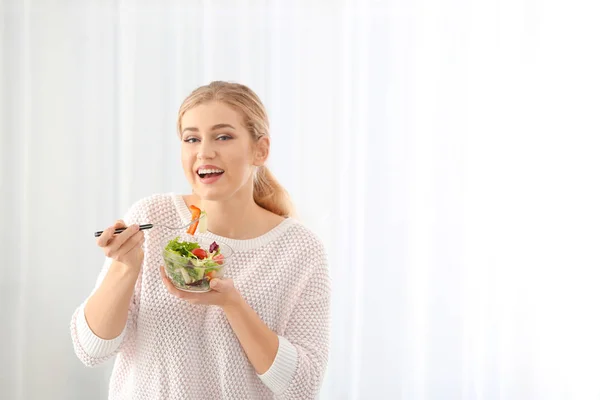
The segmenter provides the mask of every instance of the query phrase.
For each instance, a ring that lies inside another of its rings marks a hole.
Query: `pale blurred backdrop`
[[[331,354],[321,399],[371,399],[583,400],[600,398],[600,245],[600,23],[600,5],[594,1],[520,0],[360,0],[280,1],[2,0],[0,4],[0,220],[2,264],[0,271],[0,399],[106,399],[110,365],[88,370],[74,357],[69,331],[70,314],[92,289],[103,259],[92,233],[115,221],[137,199],[158,192],[186,192],[188,188],[180,166],[175,117],[180,103],[191,90],[213,80],[239,81],[253,88],[266,103],[272,123],[272,170],[293,195],[301,220],[321,237],[329,252],[333,285]]]

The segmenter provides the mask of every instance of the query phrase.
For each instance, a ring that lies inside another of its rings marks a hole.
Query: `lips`
[[[211,174],[201,175],[200,178],[200,182],[204,184],[212,184],[216,182],[220,179],[223,174],[224,173],[219,173],[221,174]]]
[[[224,172],[224,170],[216,166],[212,165],[201,165],[196,171],[200,178],[202,179],[209,178],[222,175]]]
[[[202,165],[196,169],[196,172],[199,177],[200,182],[204,184],[212,184],[218,181],[224,173],[225,171],[221,168],[217,166],[213,165]]]

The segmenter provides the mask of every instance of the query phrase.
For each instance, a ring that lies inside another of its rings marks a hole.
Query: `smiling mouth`
[[[215,177],[223,174],[224,172],[223,170],[211,169],[209,170],[198,170],[197,173],[198,175],[201,179]]]

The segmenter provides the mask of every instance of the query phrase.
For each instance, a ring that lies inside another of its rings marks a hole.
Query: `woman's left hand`
[[[160,272],[163,282],[171,294],[192,304],[215,305],[221,306],[223,308],[236,305],[241,299],[241,295],[235,287],[232,280],[228,278],[221,279],[215,278],[210,281],[210,285],[211,291],[202,293],[194,293],[182,291],[175,287],[171,281],[167,277],[163,266],[160,267]]]

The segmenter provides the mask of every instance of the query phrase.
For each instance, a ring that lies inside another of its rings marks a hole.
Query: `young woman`
[[[270,147],[268,118],[264,106],[254,92],[242,85],[222,82],[215,82],[192,91],[180,108],[178,123],[183,171],[191,187],[191,195],[159,194],[140,200],[131,207],[124,218],[105,230],[97,244],[105,252],[106,260],[91,296],[76,310],[72,318],[71,332],[76,354],[86,366],[95,366],[116,356],[109,389],[110,399],[311,399],[318,395],[328,357],[329,338],[330,284],[326,257],[322,243],[311,231],[290,216],[291,207],[286,193],[265,166]],[[177,290],[165,276],[162,253],[165,243],[178,233],[160,227],[139,231],[139,225],[146,223],[181,226],[191,222],[191,205],[207,212],[208,231],[199,235],[230,246],[234,250],[223,279],[212,279],[208,293],[191,293]],[[114,234],[119,227],[128,227],[123,233]]]

